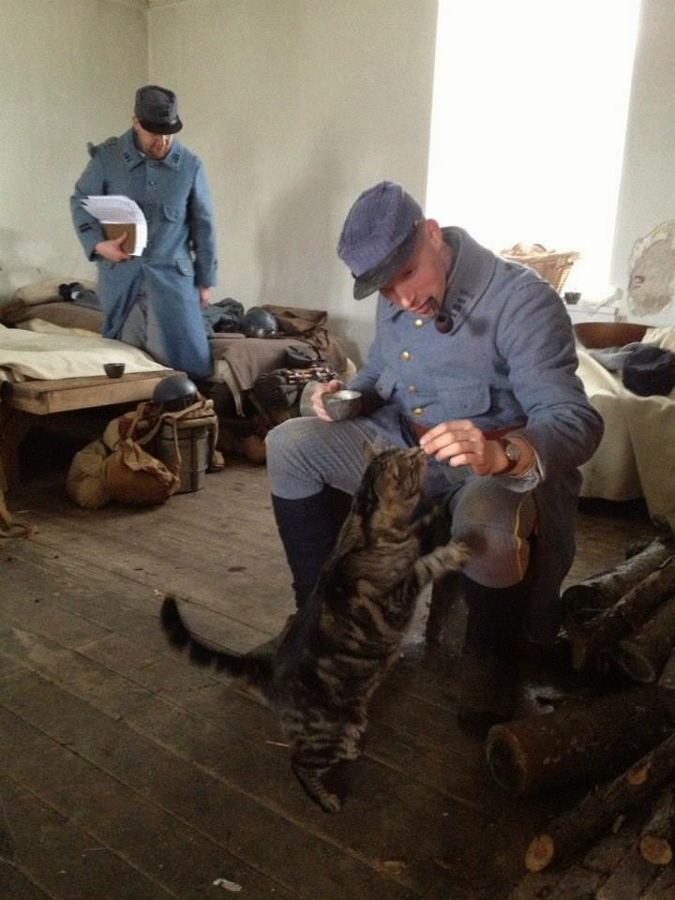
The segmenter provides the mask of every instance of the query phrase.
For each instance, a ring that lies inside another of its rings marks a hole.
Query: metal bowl
[[[356,417],[360,414],[362,403],[362,396],[360,392],[354,390],[344,389],[322,395],[324,407],[330,418],[334,421],[341,421],[351,419]]]
[[[124,374],[125,368],[125,363],[107,363],[103,365],[104,371],[107,377],[112,379],[116,378],[120,378]]]

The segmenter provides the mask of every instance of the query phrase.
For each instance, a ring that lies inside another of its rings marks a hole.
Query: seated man
[[[497,257],[459,227],[441,228],[400,185],[385,180],[361,194],[350,209],[339,240],[338,254],[354,275],[354,295],[357,301],[377,292],[376,333],[364,366],[347,385],[364,395],[359,418],[333,423],[322,408],[321,394],[343,386],[335,381],[317,387],[313,400],[316,416],[292,419],[271,430],[267,439],[267,458],[275,517],[292,574],[297,605],[305,603],[336,537],[335,497],[354,493],[364,469],[363,446],[366,439],[381,445],[411,446],[418,442],[429,456],[424,495],[429,504],[441,502],[453,537],[468,544],[474,552],[461,577],[467,612],[459,722],[482,735],[492,723],[510,718],[515,704],[514,657],[527,620],[527,637],[538,644],[551,645],[558,630],[560,586],[573,561],[575,516],[581,479],[578,467],[591,457],[602,436],[603,422],[588,401],[578,376],[572,325],[559,295],[530,268]]]

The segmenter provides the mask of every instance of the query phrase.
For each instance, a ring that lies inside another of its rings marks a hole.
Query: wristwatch
[[[522,456],[522,449],[516,444],[511,442],[507,439],[501,438],[499,442],[508,461],[507,467],[498,474],[508,474],[517,466]]]

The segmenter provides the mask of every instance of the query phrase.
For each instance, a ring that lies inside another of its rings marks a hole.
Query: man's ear
[[[434,249],[438,249],[443,242],[443,236],[441,228],[437,220],[433,219],[425,219],[425,227],[427,235]]]

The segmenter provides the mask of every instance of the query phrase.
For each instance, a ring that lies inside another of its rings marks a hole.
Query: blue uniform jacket
[[[560,587],[575,555],[574,526],[581,479],[578,467],[590,458],[602,437],[603,420],[590,404],[576,370],[578,364],[571,321],[558,293],[530,268],[502,259],[477,243],[467,232],[455,227],[443,230],[444,239],[453,250],[454,260],[443,305],[453,322],[450,333],[439,333],[430,319],[419,318],[378,296],[375,337],[363,368],[349,383],[380,408],[370,416],[399,445],[403,438],[402,417],[429,426],[453,419],[468,419],[485,431],[508,427],[528,441],[536,453],[539,472],[522,479],[500,476],[513,491],[533,488],[539,515],[538,532],[532,556],[533,604],[530,629],[533,639],[548,643],[557,629]],[[449,480],[472,477],[467,466],[448,473]]]
[[[146,216],[148,227],[148,244],[142,255],[120,263],[98,258],[98,290],[105,317],[102,334],[106,337],[117,338],[131,306],[142,285],[159,324],[168,357],[167,363],[196,377],[207,376],[211,370],[210,353],[197,288],[214,286],[216,279],[216,255],[212,208],[203,166],[200,159],[175,139],[167,156],[161,160],[150,159],[140,152],[131,129],[118,138],[111,138],[92,150],[92,157],[77,183],[70,201],[73,221],[87,257],[93,260],[95,245],[105,238],[99,222],[85,211],[81,202],[87,195],[122,194],[134,199]]]

